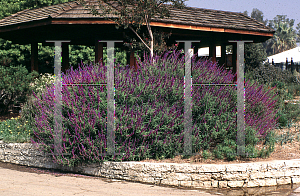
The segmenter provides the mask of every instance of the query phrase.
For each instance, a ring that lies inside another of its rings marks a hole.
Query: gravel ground
[[[97,196],[101,195],[110,196],[161,196],[171,195],[174,196],[210,196],[223,195],[221,194],[212,194],[199,190],[190,190],[166,187],[132,182],[128,182],[121,180],[111,180],[103,178],[82,175],[67,173],[62,173],[57,171],[23,166],[7,163],[0,162],[0,196],[44,196],[53,195],[57,196],[64,195],[72,195]]]

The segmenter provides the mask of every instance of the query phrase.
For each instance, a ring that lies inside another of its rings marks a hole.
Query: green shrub
[[[286,127],[288,125],[288,121],[287,114],[282,112],[283,111],[279,111],[276,115],[278,116],[276,117],[280,117],[278,119],[278,123],[280,127]]]
[[[29,84],[33,87],[33,91],[36,93],[40,93],[45,92],[43,91],[52,84],[54,83],[55,77],[54,75],[49,73],[45,73],[44,75],[42,74],[40,74],[41,77],[35,79],[33,83]]]
[[[116,143],[116,152],[122,155],[114,157],[99,155],[106,151],[106,125],[107,97],[106,88],[89,86],[63,86],[63,106],[62,104],[64,152],[73,153],[63,157],[59,155],[53,155],[58,163],[73,165],[81,162],[111,160],[138,160],[148,158],[172,158],[177,153],[183,153],[183,123],[184,97],[183,93],[184,57],[179,59],[180,52],[157,57],[154,66],[149,59],[140,63],[141,67],[138,72],[132,72],[126,68],[116,73],[116,93],[115,97],[116,105],[116,127],[115,131]],[[222,86],[199,86],[193,88],[193,108],[192,112],[193,122],[192,135],[193,151],[198,152],[202,150],[214,150],[217,158],[226,158],[233,161],[236,157],[236,96],[234,87]],[[54,149],[53,144],[53,118],[54,94],[53,85],[40,96],[35,96],[36,100],[32,100],[33,107],[28,109],[33,116],[34,134],[32,142],[42,143],[45,151],[52,153]],[[269,106],[264,112],[264,118],[254,119],[255,113],[246,110],[245,120],[246,125],[252,124],[259,135],[264,135],[268,129],[273,129],[275,119],[264,120],[265,117],[273,118],[273,106],[274,102],[270,103],[271,96],[261,87],[247,83],[245,84],[246,92],[247,108],[255,107],[257,102]],[[193,82],[198,83],[214,82],[219,83],[228,83],[233,80],[234,76],[207,59],[196,62],[192,61],[194,75]],[[105,74],[105,66],[95,66],[91,65],[82,69],[66,71],[68,75],[63,76],[64,83],[103,83]],[[249,152],[254,150],[250,147],[255,139],[246,139]]]
[[[25,124],[27,120],[28,122],[28,126],[35,127],[35,123],[34,114],[38,111],[36,106],[38,99],[35,98],[32,93],[30,94],[29,94],[26,102],[23,106],[21,111],[21,115],[19,121]],[[42,98],[42,94],[46,92],[44,91],[53,83],[55,78],[53,74],[45,73],[47,74],[40,74],[40,77],[35,79],[34,81],[30,83],[30,85],[32,89],[41,100]]]
[[[262,65],[257,68],[253,70],[252,77],[252,79],[257,81],[261,84],[269,84],[273,82],[278,81],[282,82],[286,84],[298,84],[296,78],[290,70],[284,70],[282,71],[281,69],[270,64],[264,64],[266,65]]]
[[[248,126],[246,126],[245,132],[246,130],[245,142],[246,146],[245,147],[245,156],[246,156],[250,158],[265,157],[270,155],[274,150],[274,146],[276,141],[276,137],[274,133],[275,132],[269,131],[266,135],[266,137],[260,137],[257,131],[254,129]],[[237,145],[234,137],[230,137],[232,138],[226,138],[223,142],[218,144],[212,151],[213,152],[214,158],[220,159],[224,159],[225,158],[229,161],[235,160],[237,158],[237,154],[236,151]],[[263,141],[262,142],[264,146],[260,151],[256,148],[256,146],[259,141]],[[236,133],[232,135],[236,135]]]
[[[288,91],[288,93],[292,95],[293,97],[296,96],[300,96],[300,84],[292,84],[287,87]]]
[[[18,66],[14,67],[12,66],[8,67],[4,67],[0,66],[0,109],[1,113],[7,113],[10,109],[11,111],[14,106],[17,106],[22,107],[18,104],[26,102],[27,98],[27,97],[30,93],[32,89],[30,86],[30,82],[32,82],[34,78],[38,77],[38,73],[34,70],[33,72],[28,74],[28,72],[26,68],[22,66]],[[13,112],[19,111],[20,108],[19,108]]]
[[[276,134],[272,131],[270,131],[266,136],[263,143],[264,146],[259,153],[259,156],[265,158],[265,157],[269,157],[272,152],[273,152],[275,148],[276,138]]]
[[[204,150],[202,154],[202,156],[205,160],[211,157],[211,153],[209,151],[205,150]]]

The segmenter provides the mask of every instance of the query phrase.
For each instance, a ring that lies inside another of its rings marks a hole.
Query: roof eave
[[[48,18],[38,20],[25,22],[9,25],[0,27],[0,33],[12,31],[17,30],[30,28],[35,27],[49,25],[51,24],[53,19],[50,17]]]
[[[30,28],[34,27],[47,25],[54,24],[62,25],[63,24],[116,24],[112,21],[106,20],[105,19],[93,18],[53,18],[49,17],[44,19],[32,21],[16,24],[0,27],[0,33],[5,32],[22,29]],[[150,24],[151,26],[171,28],[191,30],[205,31],[214,32],[233,33],[238,34],[252,35],[269,37],[273,37],[275,31],[268,31],[270,32],[262,31],[256,31],[244,29],[225,28],[219,27],[207,26],[191,25],[179,23],[176,23],[152,21]]]
[[[190,25],[179,23],[170,23],[154,21],[149,24],[152,26],[164,27],[173,28],[183,29],[192,30],[207,31],[214,32],[233,33],[242,34],[253,35],[257,35],[269,37],[273,37],[275,31],[268,32],[260,31],[247,30],[243,29],[225,28],[208,26]]]

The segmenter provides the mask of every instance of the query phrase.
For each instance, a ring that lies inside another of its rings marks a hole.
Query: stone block
[[[244,183],[244,181],[228,181],[228,186],[232,188],[239,187],[243,187]]]
[[[167,179],[173,180],[184,181],[188,181],[192,180],[191,178],[191,174],[179,173],[170,173],[165,176]]]
[[[209,165],[205,165],[199,166],[197,168],[197,172],[204,173],[209,173],[224,172],[226,171],[226,166],[224,165],[220,165],[213,164]]]
[[[204,184],[203,181],[195,180],[193,182],[193,187],[196,188],[204,188]]]
[[[185,187],[192,187],[193,185],[193,181],[178,181],[180,182],[180,186]]]
[[[300,177],[298,176],[296,177],[291,177],[291,180],[293,184],[300,183]]]
[[[174,171],[177,173],[196,173],[198,168],[196,167],[198,166],[187,164],[177,164],[179,165],[174,165]],[[171,171],[171,168],[169,168],[169,171]],[[166,171],[168,171],[167,169]]]
[[[275,161],[267,164],[268,166],[267,167],[268,171],[273,170],[279,170],[283,168],[284,166],[285,168],[285,162],[283,161]]]
[[[191,174],[183,173],[176,173],[177,178],[176,176],[177,180],[185,181],[189,181],[193,179],[191,179]]]
[[[191,174],[191,179],[194,180],[207,181],[211,180],[212,176],[211,174],[203,174],[199,173],[201,174]]]
[[[264,179],[265,177],[265,172],[252,172],[254,173],[251,172],[249,177],[251,181],[252,180],[259,179]]]
[[[149,175],[153,177],[157,177],[161,178],[162,177],[162,173],[160,172],[153,172],[149,174]]]
[[[251,180],[247,182],[247,187],[260,187],[265,186],[265,180],[263,179],[258,179],[254,180]]]
[[[257,163],[247,163],[247,167],[246,167],[248,172],[251,172],[260,171],[260,169],[261,165]]]
[[[300,160],[299,159],[297,160],[286,160],[285,163],[285,167],[288,168],[300,168]]]
[[[278,178],[286,176],[285,175],[285,173],[281,171],[273,171],[275,170],[272,171],[264,172],[265,176],[265,178]]]
[[[231,165],[227,165],[226,168],[226,172],[246,172],[247,170],[247,165],[241,165],[243,164],[239,165],[237,164],[233,164]]]
[[[172,165],[161,165],[159,168],[159,172],[171,172],[173,169]]]
[[[222,173],[209,173],[207,174],[211,174],[211,179],[216,180],[222,180],[222,176],[224,176],[220,174]]]
[[[285,176],[287,177],[294,176],[300,176],[300,169],[296,168],[298,169],[294,169],[294,168],[290,170],[285,172]]]
[[[177,180],[163,179],[161,180],[161,184],[166,185],[175,186],[179,186],[179,181]]]
[[[218,188],[218,181],[214,180],[212,182],[211,180],[212,188]]]
[[[211,181],[203,181],[203,184],[204,188],[211,188],[212,184],[211,185]]]
[[[277,184],[276,178],[269,178],[265,179],[265,186],[276,186]]]
[[[218,184],[218,188],[227,188],[228,182],[226,181],[219,181]]]
[[[291,184],[291,178],[289,177],[280,177],[282,178],[277,178],[277,185],[290,184]]]
[[[249,179],[249,173],[227,173],[223,175],[220,180],[235,181],[242,181],[248,179]]]

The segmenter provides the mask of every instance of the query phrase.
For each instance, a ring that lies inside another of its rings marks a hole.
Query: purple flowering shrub
[[[110,160],[118,161],[123,160],[132,160],[172,158],[177,153],[183,153],[184,121],[184,57],[179,58],[181,51],[171,52],[167,52],[160,56],[156,56],[154,65],[149,57],[145,56],[143,62],[139,63],[139,69],[136,73],[128,67],[115,69],[115,152],[120,154],[112,156],[105,155],[107,147],[107,132],[106,127],[107,105],[107,95],[105,86],[62,86],[62,118],[63,126],[62,135],[63,153],[59,155],[54,154],[54,85],[50,86],[41,97],[36,96],[35,124],[32,143],[39,143],[42,150],[52,153],[56,163],[72,166],[82,162],[100,162]],[[225,156],[234,159],[231,154],[236,148],[236,86],[192,86],[192,116],[193,120],[192,135],[193,152],[209,149],[220,148],[220,144],[227,147],[216,152],[217,157]],[[250,137],[255,133],[259,137],[264,137],[266,133],[276,125],[275,112],[271,109],[275,101],[270,101],[270,95],[256,86],[251,86],[246,82],[246,119],[247,133],[246,144],[252,146],[258,141]],[[232,83],[234,74],[205,59],[195,61],[195,55],[192,59],[192,68],[193,84],[206,83]],[[105,77],[107,69],[105,65],[96,66],[92,65],[82,65],[76,70],[71,69],[67,71],[66,75],[62,74],[63,84],[86,83],[98,84],[107,82]],[[255,117],[258,111],[262,113],[260,117]],[[253,152],[253,148],[249,148],[249,152]],[[248,131],[250,126],[252,127],[252,131]]]

